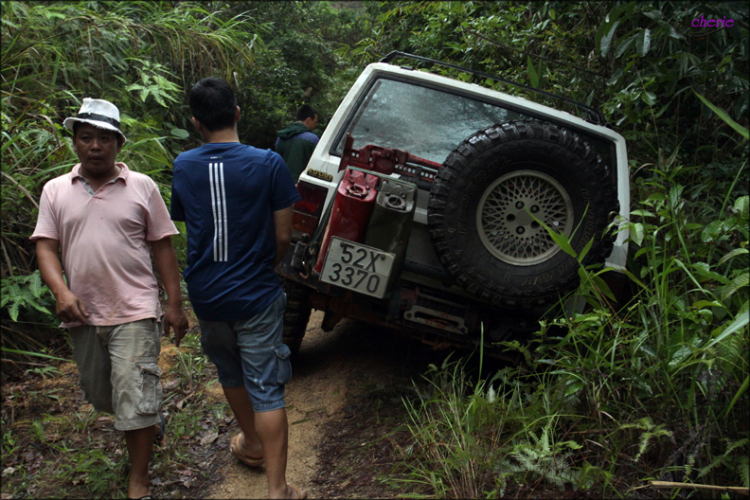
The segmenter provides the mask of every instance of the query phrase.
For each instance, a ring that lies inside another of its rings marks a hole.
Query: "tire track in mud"
[[[337,443],[346,427],[357,428],[359,421],[369,424],[370,408],[350,402],[373,392],[393,390],[408,391],[412,380],[424,372],[429,362],[435,362],[443,354],[430,352],[428,347],[395,332],[345,319],[331,332],[323,332],[320,326],[323,316],[322,312],[314,310],[298,358],[293,361],[293,377],[286,391],[287,413],[289,424],[289,451],[286,481],[309,489],[309,498],[360,496],[362,479],[353,470],[351,480],[345,479],[337,484],[351,464],[338,464],[339,454],[335,450],[349,447],[349,443]],[[215,460],[216,475],[211,485],[202,492],[201,498],[225,499],[242,498],[268,498],[265,470],[245,467],[232,457],[227,446]],[[372,485],[368,485],[366,496],[394,497],[398,492],[372,479]],[[219,440],[227,443],[240,430],[235,422],[230,431],[223,434]],[[389,403],[391,413],[403,411],[399,396]],[[208,388],[218,398],[223,397],[217,383]],[[351,484],[359,489],[346,488]]]

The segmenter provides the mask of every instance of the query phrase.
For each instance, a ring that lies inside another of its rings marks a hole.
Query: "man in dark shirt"
[[[308,491],[286,483],[288,428],[283,389],[291,378],[290,349],[283,343],[282,336],[286,298],[274,269],[287,252],[291,239],[292,204],[301,198],[281,157],[271,151],[240,144],[236,126],[240,113],[232,88],[222,79],[206,78],[197,83],[190,92],[192,121],[207,143],[200,147],[181,154],[175,159],[172,192],[172,219],[186,222],[188,237],[188,261],[184,273],[190,299],[201,328],[201,343],[205,353],[217,367],[219,381],[242,431],[232,439],[230,449],[237,459],[251,467],[265,465],[270,498],[304,498]]]
[[[319,137],[312,132],[317,124],[318,120],[318,114],[316,109],[309,105],[304,105],[299,108],[296,115],[297,121],[278,132],[278,137],[274,149],[283,157],[296,184],[301,174],[305,169],[314,150],[319,141]]]

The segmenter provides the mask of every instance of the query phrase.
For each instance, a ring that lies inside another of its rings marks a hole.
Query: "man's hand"
[[[169,307],[163,318],[164,334],[169,338],[170,329],[174,329],[174,339],[176,347],[179,347],[182,339],[185,335],[189,326],[187,318],[184,313],[183,309],[180,307]]]
[[[56,314],[66,323],[79,322],[86,324],[90,315],[82,302],[75,294],[66,289],[60,293],[56,298]]]
[[[188,329],[188,322],[182,307],[181,292],[179,274],[175,252],[171,241],[171,237],[167,237],[151,242],[154,264],[161,278],[168,297],[168,309],[163,318],[164,333],[168,338],[170,329],[174,329],[174,335],[175,344],[178,348]]]
[[[37,258],[42,279],[52,292],[56,301],[56,314],[66,323],[79,322],[86,324],[90,315],[81,301],[75,294],[70,291],[64,280],[62,268],[58,254],[60,241],[41,237],[36,244]]]

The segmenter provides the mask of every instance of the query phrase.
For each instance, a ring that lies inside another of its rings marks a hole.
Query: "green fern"
[[[737,467],[743,482],[743,486],[750,489],[750,460],[748,455],[741,455],[737,460]]]
[[[514,446],[510,455],[517,463],[509,467],[507,472],[511,474],[533,474],[556,485],[563,491],[566,484],[579,485],[582,471],[571,469],[568,460],[572,453],[563,453],[563,448],[580,449],[581,445],[573,441],[567,441],[560,443],[552,443],[554,432],[554,419],[550,419],[542,430],[539,438],[534,432],[529,430],[526,435],[531,438],[530,441],[524,442]]]
[[[737,331],[718,342],[716,346],[718,357],[719,366],[730,373],[736,368],[741,368],[743,361],[743,355],[746,345],[746,341],[741,331]]]
[[[717,455],[711,463],[700,470],[697,478],[703,477],[716,467],[722,465],[730,469],[734,469],[738,471],[743,482],[743,487],[750,487],[750,463],[747,452],[747,448],[750,443],[750,439],[744,438],[739,440],[733,441],[725,438],[726,446],[726,450],[723,455]],[[738,449],[745,449],[744,454],[737,455],[734,451]]]
[[[30,275],[3,278],[0,287],[2,295],[2,300],[0,300],[0,308],[7,308],[8,313],[13,321],[17,322],[21,310],[31,308],[52,317],[53,313],[47,307],[53,305],[53,299],[52,294],[48,287],[43,283],[38,270]]]
[[[645,431],[641,436],[639,444],[639,450],[637,454],[633,459],[634,462],[638,461],[646,450],[651,439],[666,436],[671,436],[672,432],[664,429],[663,425],[654,425],[653,421],[648,416],[640,419],[637,423],[631,424],[624,424],[621,428],[623,429],[634,428]]]
[[[748,285],[750,281],[750,273],[745,272],[740,274],[735,277],[722,289],[721,296],[722,301],[726,301],[729,297],[740,289]]]

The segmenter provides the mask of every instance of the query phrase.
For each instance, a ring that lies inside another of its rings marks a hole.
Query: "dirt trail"
[[[315,311],[312,316],[298,359],[293,362],[293,377],[286,394],[289,435],[288,481],[307,488],[311,498],[389,498],[405,492],[389,486],[382,478],[392,476],[392,468],[400,462],[400,450],[410,445],[408,433],[396,429],[408,419],[401,398],[415,396],[411,378],[417,379],[431,361],[440,365],[440,355],[401,334],[345,319],[330,333],[319,329],[324,313]],[[119,497],[129,468],[122,434],[113,429],[112,416],[92,411],[78,386],[78,373],[73,362],[63,362],[35,374],[18,370],[3,376],[2,420],[15,430],[9,434],[11,451],[3,454],[3,498]],[[230,413],[211,364],[201,358],[199,345],[175,347],[171,338],[164,337],[159,364],[162,369],[165,398],[162,409],[168,416],[168,450],[156,454],[149,471],[154,495],[159,498],[268,498],[264,469],[253,470],[239,463],[229,452],[229,441],[240,429]],[[94,477],[76,469],[82,456],[102,456],[91,465]]]
[[[344,320],[331,332],[324,332],[319,328],[324,314],[314,310],[299,357],[293,365],[293,378],[287,389],[286,396],[289,425],[289,455],[287,473],[288,482],[306,487],[312,499],[331,495],[330,485],[324,494],[321,484],[332,482],[319,478],[319,456],[326,433],[325,424],[342,418],[349,424],[365,415],[352,415],[361,407],[347,406],[347,398],[382,387],[405,386],[412,383],[410,377],[426,366],[424,360],[424,346],[401,336],[361,323]],[[223,477],[215,477],[215,483],[203,492],[203,498],[267,498],[267,484],[264,469],[253,470],[235,461],[227,449],[216,461]],[[231,431],[221,437],[226,443],[238,430],[235,422]],[[394,496],[393,492],[383,485],[382,496]],[[217,397],[222,397],[217,383],[214,390]]]
[[[322,318],[322,312],[315,312],[308,326],[306,338],[300,353],[305,360],[297,363],[293,366],[293,378],[286,390],[287,414],[289,425],[289,454],[287,472],[287,481],[294,484],[303,485],[308,489],[316,468],[316,448],[320,435],[320,426],[323,421],[342,407],[345,393],[344,382],[339,376],[335,365],[336,361],[320,354],[325,352],[325,345],[331,343],[339,332],[330,332],[334,335],[327,335],[319,329]],[[207,492],[207,498],[227,499],[236,498],[267,498],[267,483],[263,469],[251,469],[232,459],[222,480]],[[219,384],[212,384],[212,390],[221,395]]]

